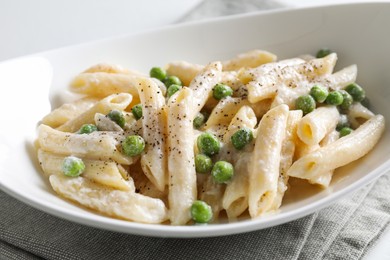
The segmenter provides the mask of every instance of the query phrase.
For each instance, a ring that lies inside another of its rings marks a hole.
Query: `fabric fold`
[[[371,191],[373,184],[371,184],[366,187],[351,195],[346,199],[340,201],[336,204],[328,207],[320,211],[307,240],[298,259],[322,259],[322,258],[341,230],[351,218],[351,217],[366,197],[369,192]]]
[[[390,222],[390,175],[386,174],[379,179],[374,185],[371,191],[347,224],[341,231],[325,255],[323,259],[336,259],[341,256],[344,259],[360,259],[372,244],[371,241],[375,240],[386,228]]]
[[[29,252],[16,247],[3,241],[0,241],[0,255],[1,259],[14,260],[37,260],[41,259],[41,258],[34,255]]]

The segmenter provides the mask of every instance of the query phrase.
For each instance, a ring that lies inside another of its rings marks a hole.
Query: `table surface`
[[[148,29],[155,28],[182,20],[189,11],[203,0],[167,0],[163,1],[155,0],[134,1],[120,0],[105,1],[101,0],[87,0],[81,1],[75,0],[61,1],[39,0],[32,1],[20,0],[0,0],[0,31],[2,35],[0,43],[0,61],[32,53],[93,40],[137,32]],[[390,228],[388,228],[374,247],[365,257],[365,259],[390,259],[390,249],[388,245],[390,240]],[[277,0],[271,1],[271,5],[282,7],[298,7],[328,3],[341,3],[337,0],[332,1],[316,0]],[[344,0],[344,2],[363,2],[358,0]]]

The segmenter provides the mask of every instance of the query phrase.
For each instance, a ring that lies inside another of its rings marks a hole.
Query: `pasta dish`
[[[363,88],[356,83],[357,66],[353,64],[334,73],[337,54],[323,48],[316,56],[306,55],[278,61],[275,54],[261,50],[248,51],[224,62],[216,61],[203,65],[180,61],[171,62],[162,67],[153,67],[147,75],[115,65],[103,63],[92,66],[75,77],[69,89],[80,97],[74,101],[61,105],[43,118],[39,125],[36,146],[39,163],[53,190],[64,198],[108,216],[141,223],[168,223],[174,225],[197,223],[216,223],[223,213],[231,222],[246,213],[253,219],[276,211],[280,208],[291,177],[303,179],[312,184],[327,188],[336,169],[362,157],[370,151],[380,139],[385,127],[384,117],[371,111]]]

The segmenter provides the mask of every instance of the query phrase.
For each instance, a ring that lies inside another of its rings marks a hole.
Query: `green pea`
[[[357,102],[361,102],[365,97],[365,92],[363,88],[357,84],[355,83],[351,83],[353,84],[349,84],[345,89],[353,98],[353,100]]]
[[[316,103],[314,99],[311,95],[304,95],[299,97],[298,97],[295,103],[296,108],[302,110],[303,114],[305,115],[311,112],[315,109],[316,105]]]
[[[136,104],[138,105],[133,106],[132,110],[132,114],[133,114],[136,120],[140,119],[143,115],[142,105],[140,104]]]
[[[352,97],[347,91],[343,90],[339,90],[339,91],[342,95],[343,97],[343,101],[341,105],[340,103],[340,108],[343,110],[348,110],[352,104],[353,103],[353,99]]]
[[[212,218],[212,209],[210,205],[209,206],[206,202],[199,200],[197,200],[193,202],[193,203],[190,210],[192,219],[197,223],[208,223]]]
[[[85,169],[85,165],[82,159],[78,158],[74,156],[69,156],[65,158],[64,159],[61,167],[63,174],[69,177],[76,177],[82,174]]]
[[[347,127],[342,127],[344,128],[340,129],[339,134],[340,134],[340,138],[344,136],[349,135],[351,133],[352,133],[353,130],[351,128]]]
[[[79,129],[77,133],[80,134],[89,134],[95,131],[98,131],[97,127],[93,124],[85,124],[83,125],[82,125],[80,129]]]
[[[242,149],[253,140],[253,134],[251,130],[248,128],[244,127],[234,133],[231,137],[231,141],[233,145],[237,150],[241,150]]]
[[[145,147],[145,143],[144,139],[140,136],[136,135],[130,135],[129,137],[128,135],[124,141],[122,141],[122,150],[125,155],[132,156],[136,156],[142,153]]]
[[[124,116],[122,112],[118,110],[111,110],[108,114],[107,116],[113,121],[116,123],[122,128],[125,126],[125,120]]]
[[[215,163],[211,171],[211,174],[215,182],[216,181],[218,183],[225,183],[230,180],[233,176],[234,174],[234,170],[232,164],[228,162],[224,161],[219,161]]]
[[[196,172],[201,173],[206,173],[211,171],[213,164],[211,158],[206,155],[202,154],[197,154],[195,158],[195,164]]]
[[[350,122],[349,124],[348,118],[345,114],[341,114],[339,118],[338,125],[337,123],[336,130],[339,131],[343,128],[346,127],[350,127]]]
[[[167,90],[167,94],[168,98],[170,97],[182,88],[182,86],[174,84],[173,84],[169,86]]]
[[[163,69],[159,67],[154,67],[150,70],[149,75],[150,73],[150,77],[156,78],[162,81],[167,77],[166,71]]]
[[[170,76],[168,77],[164,80],[164,84],[169,88],[169,86],[173,85],[177,85],[182,86],[182,82],[181,81],[178,77],[174,76]]]
[[[197,145],[200,152],[209,156],[211,156],[218,153],[220,151],[221,145],[219,141],[215,135],[205,132],[207,133],[203,133],[197,137]]]
[[[233,89],[228,86],[224,84],[220,83],[218,84],[216,84],[213,89],[213,96],[215,99],[220,100],[226,97],[234,95],[233,94]]]
[[[327,48],[322,48],[324,49],[321,49],[317,52],[316,57],[317,58],[322,58],[332,53],[332,51],[331,50]]]
[[[328,96],[326,100],[327,105],[328,104],[337,106],[342,104],[343,102],[343,96],[341,92],[337,91],[331,91]]]
[[[316,85],[312,87],[310,91],[310,95],[314,98],[315,101],[319,103],[323,103],[326,99],[329,93],[327,89],[325,87],[318,85]]]
[[[195,118],[194,118],[193,122],[193,126],[197,129],[198,129],[207,121],[208,115],[207,113],[203,112],[199,112]]]

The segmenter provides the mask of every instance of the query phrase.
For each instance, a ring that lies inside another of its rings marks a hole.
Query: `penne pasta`
[[[116,64],[103,63],[99,63],[91,67],[84,71],[82,72],[85,73],[95,73],[100,72],[116,74],[125,74],[139,76],[147,76],[143,74],[142,73],[126,69]]]
[[[223,195],[225,190],[225,186],[223,185],[218,184],[214,181],[210,175],[209,175],[203,183],[202,187],[200,191],[200,199],[205,202],[211,207],[212,211],[212,221],[217,221],[220,213],[223,209],[222,205],[221,198]]]
[[[134,181],[135,188],[136,192],[149,197],[161,199],[167,206],[167,191],[161,192],[163,191],[158,190],[154,184],[146,177],[142,169],[140,162],[137,162],[136,164],[130,165],[128,171]]]
[[[106,186],[116,189],[126,191],[135,191],[134,183],[133,183],[132,179],[126,180],[122,176],[120,167],[117,163],[97,160],[82,159],[86,167],[81,176],[92,181],[100,184]],[[62,165],[64,160],[66,156],[54,154],[55,153],[46,152],[39,148],[38,153],[38,159],[43,170],[46,176],[54,175],[63,176]]]
[[[285,138],[282,144],[281,153],[280,167],[280,171],[277,188],[277,194],[274,200],[273,204],[272,209],[276,210],[281,206],[284,194],[288,188],[288,181],[289,177],[287,174],[288,169],[289,169],[293,162],[295,152],[296,142],[298,138],[296,132],[297,126],[302,117],[302,110],[289,110],[286,126],[286,131]]]
[[[231,121],[225,134],[223,140],[226,143],[230,142],[230,139],[233,134],[238,130],[242,128],[247,128],[253,130],[254,130],[254,128],[257,123],[257,119],[255,114],[252,108],[248,106],[242,106],[235,115]]]
[[[193,102],[192,104],[193,93],[191,89],[185,87],[170,99],[168,110],[168,150],[169,194],[168,196],[170,212],[170,220],[173,225],[181,225],[187,223],[191,218],[190,209],[197,196],[197,187],[193,145],[194,143],[193,119],[192,121]]]
[[[254,151],[251,159],[249,173],[249,213],[252,218],[258,217],[271,209],[272,206],[277,195],[277,186],[278,182],[281,156],[282,143],[285,136],[288,113],[288,107],[285,105],[281,105],[274,108],[265,114],[260,122],[257,132],[257,136]]]
[[[309,54],[278,61],[275,54],[262,50],[251,50],[223,62],[212,61],[205,65],[181,61],[170,62],[164,68],[154,67],[146,74],[124,68],[117,64],[99,63],[78,74],[71,83],[70,90],[85,97],[58,107],[45,116],[38,127],[38,137],[34,145],[43,172],[58,195],[110,217],[143,223],[167,223],[173,225],[215,222],[236,221],[248,217],[255,218],[276,212],[282,207],[285,193],[289,188],[292,196],[297,184],[293,177],[323,188],[331,187],[335,169],[360,158],[370,151],[379,140],[384,130],[384,117],[375,114],[363,105],[366,92],[356,83],[357,65],[351,65],[334,72],[338,54],[331,53],[319,59]]]
[[[308,154],[312,153],[320,148],[320,147],[325,146],[333,142],[339,138],[339,132],[334,129],[330,132],[323,138],[319,144],[317,144],[309,145],[303,142],[297,137],[296,136],[295,145],[295,149],[293,161],[295,161],[304,156]],[[314,181],[313,184],[317,184]]]
[[[235,163],[234,170],[235,174],[231,182],[228,183],[225,190],[222,201],[222,206],[226,211],[229,220],[233,220],[240,216],[248,207],[249,181],[249,176],[248,169],[249,159],[251,154],[249,152],[241,153]]]
[[[226,61],[222,63],[224,72],[225,71],[229,71],[238,70],[242,68],[254,68],[266,63],[272,62],[276,61],[277,58],[275,54],[266,51],[260,50],[253,50],[248,52],[240,54],[236,57],[230,60]]]
[[[129,135],[141,135],[142,133],[142,121],[140,120],[136,120],[130,123],[126,122],[124,129],[126,134]]]
[[[221,77],[221,83],[222,83],[229,86],[230,87],[237,93],[237,92],[240,87],[244,87],[244,85],[238,77],[238,72],[236,71],[223,71]]]
[[[141,165],[145,174],[149,179],[160,191],[164,191],[167,181],[168,174],[167,173],[167,159],[165,139],[166,139],[166,109],[165,100],[160,90],[154,81],[143,78],[137,78],[138,82],[137,86],[142,105],[143,116],[142,119],[142,132],[144,139],[147,144],[143,153],[141,156]]]
[[[330,184],[334,171],[335,170],[331,170],[329,171],[324,173],[318,176],[313,176],[312,178],[308,179],[309,183],[319,185],[323,188],[327,188]],[[325,138],[321,141],[320,146],[322,147],[327,145],[335,141],[339,138],[339,132],[335,130],[334,130],[325,136]],[[316,150],[320,147],[316,146]]]
[[[378,142],[381,135],[384,130],[384,117],[381,115],[376,115],[370,119],[352,133],[339,139],[336,141],[326,146],[322,147],[311,153],[304,156],[295,162],[293,164],[288,171],[288,176],[293,176],[298,178],[309,179],[316,177],[345,165],[362,157]]]
[[[184,86],[189,86],[192,80],[204,69],[204,65],[194,64],[184,61],[175,61],[177,62],[172,62],[167,64],[165,67],[168,75],[174,75],[178,77],[182,82]]]
[[[250,155],[253,150],[253,145],[248,145],[243,151],[232,154],[232,159],[234,166],[234,175],[231,181],[227,184],[222,201],[223,208],[225,209],[229,219],[234,219],[241,215],[248,207],[248,192],[249,188],[248,173],[248,166]],[[228,146],[233,134],[240,129],[247,128],[253,131],[257,122],[256,116],[252,109],[248,106],[242,106],[232,120],[224,136],[223,140]]]
[[[43,118],[41,122],[53,128],[56,128],[62,125],[68,121],[77,117],[89,109],[98,102],[98,99],[92,98],[86,97],[88,98],[82,98],[71,103],[66,103],[59,107],[55,109]]]
[[[251,81],[255,81],[261,77],[273,71],[279,70],[283,68],[288,66],[292,66],[304,63],[306,61],[300,58],[291,58],[293,59],[288,59],[267,63],[262,65],[255,68],[246,68],[248,69],[243,68],[238,71],[238,78],[245,84],[249,83]]]
[[[241,107],[249,104],[247,101],[241,98],[237,98],[227,97],[219,102],[214,108],[211,112],[209,117],[207,121],[204,126],[205,131],[206,130],[214,126],[229,125],[229,124],[234,116]]]
[[[335,128],[339,120],[339,112],[335,106],[324,106],[318,108],[312,112],[304,116],[300,121],[298,125],[297,132],[299,138],[306,144],[311,145],[319,144],[322,139],[332,130]]]
[[[114,94],[107,97],[101,100],[94,105],[83,113],[76,117],[68,121],[64,124],[57,128],[57,130],[65,132],[74,132],[78,131],[83,124],[90,124],[94,123],[95,115],[96,113],[107,114],[112,110],[123,110],[130,104],[132,100],[132,95],[124,93],[119,94]]]
[[[348,85],[355,82],[357,77],[357,67],[356,65],[352,65],[336,72],[319,79],[318,83],[328,88],[328,89],[337,90],[343,89]]]
[[[357,128],[365,122],[374,116],[374,113],[373,113],[368,109],[365,107],[360,103],[354,103],[349,109],[347,115],[348,119],[351,124],[351,125],[353,128]]]
[[[259,73],[259,76],[254,78],[255,79],[247,84],[248,90],[248,99],[252,104],[262,100],[275,97],[279,90],[279,86],[283,85],[293,89],[298,89],[302,94],[302,88],[306,89],[306,93],[309,91],[309,87],[305,82],[312,82],[319,77],[326,75],[331,74],[337,60],[337,55],[333,53],[323,58],[315,59],[302,63],[299,61],[292,63],[295,65],[274,65],[274,67],[268,71],[268,69],[264,69],[265,73]],[[298,84],[300,88],[296,88]]]
[[[55,175],[51,175],[49,179],[52,186],[55,191],[62,196],[70,200],[77,202],[86,207],[107,215],[117,217],[123,219],[144,223],[161,223],[168,219],[168,212],[163,202],[159,199],[151,198],[132,192],[109,189],[105,189],[101,186],[93,183],[82,177],[71,178]]]
[[[221,78],[221,74],[222,66],[220,62],[215,62],[207,65],[190,83],[189,88],[193,90],[194,95],[193,96],[193,100],[195,107],[193,113],[193,117],[199,112],[206,103],[210,96],[213,88],[216,84],[220,82]]]
[[[42,150],[49,152],[65,155],[73,155],[92,159],[114,161],[118,163],[127,165],[132,164],[139,158],[137,157],[130,157],[126,156],[120,152],[117,147],[120,143],[118,135],[110,135],[109,132],[96,132],[89,134],[78,134],[62,132],[51,128],[45,125],[40,125],[38,128],[38,143]]]
[[[128,93],[134,97],[134,99],[138,99],[138,93],[137,88],[134,84],[134,75],[121,74],[102,72],[96,72],[92,73],[82,73],[78,75],[74,79],[71,84],[71,90],[77,93],[102,98],[113,94],[122,93]]]

